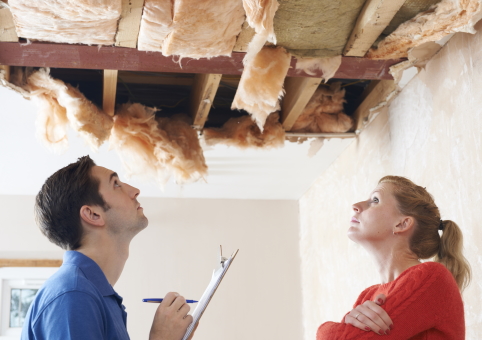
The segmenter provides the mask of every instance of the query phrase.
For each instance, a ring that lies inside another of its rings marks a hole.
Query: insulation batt
[[[157,121],[155,115],[156,109],[147,107],[137,103],[122,105],[114,117],[114,125],[111,133],[110,142],[111,148],[116,149],[129,175],[136,175],[157,181],[162,188],[173,174],[179,183],[193,182],[207,175],[207,168],[197,134],[187,122],[185,118],[180,117],[166,118],[161,118]]]
[[[330,88],[322,87],[317,89],[305,108],[292,127],[291,132],[318,133],[340,133],[349,131],[353,126],[353,119],[343,112],[343,107],[345,90],[340,88],[341,83],[333,83]]]
[[[246,55],[244,59],[245,64],[249,62],[262,48],[267,41],[276,45],[276,39],[273,22],[275,14],[279,6],[278,0],[243,0],[243,6],[246,13],[246,20],[251,27],[253,27],[256,33],[248,46]]]
[[[29,76],[27,82],[27,88],[30,92],[30,96],[37,102],[40,108],[37,124],[37,134],[40,139],[55,152],[60,153],[66,150],[68,146],[67,133],[68,122],[72,128],[79,133],[95,151],[108,137],[113,124],[112,118],[106,114],[90,101],[77,89],[57,79],[52,78],[49,74],[49,69],[41,69]]]
[[[333,77],[339,68],[341,64],[342,60],[342,56],[341,55],[337,56],[324,58],[297,58],[296,68],[297,72],[302,71],[311,76],[315,76],[317,70],[321,70],[323,77],[324,81],[326,82]]]
[[[233,101],[231,109],[242,109],[250,113],[262,132],[265,121],[269,114],[280,109],[279,100],[284,95],[283,84],[290,65],[291,57],[283,47],[264,47],[249,63],[245,65],[235,97]]]
[[[437,41],[452,33],[459,32],[475,33],[473,26],[481,18],[482,12],[482,5],[480,0],[443,0],[428,10],[419,14],[412,19],[402,24],[393,32],[383,40],[379,44],[377,49],[370,49],[367,55],[368,58],[375,59],[407,58],[409,49],[431,41]]]
[[[117,28],[117,22],[121,14],[122,0],[27,0],[10,0],[9,5],[13,15],[18,36],[30,39],[63,43],[76,43],[106,45],[113,45]]]
[[[238,0],[177,0],[173,3],[169,1],[158,1],[146,0],[145,8],[141,23],[139,38],[139,50],[160,51],[166,56],[177,55],[181,57],[200,58],[208,58],[222,55],[230,57],[245,18],[242,2]]]
[[[203,130],[203,136],[205,143],[209,146],[217,144],[222,144],[230,146],[234,146],[240,148],[276,148],[284,146],[285,136],[285,132],[279,121],[279,115],[276,111],[275,113],[270,114],[265,124],[263,132],[261,132],[259,128],[252,120],[249,116],[243,116],[235,118],[231,118],[224,124],[222,128],[207,128]]]

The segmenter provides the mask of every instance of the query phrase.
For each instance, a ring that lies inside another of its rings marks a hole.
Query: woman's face
[[[403,216],[398,210],[395,198],[391,192],[392,184],[388,183],[380,183],[370,195],[368,200],[356,203],[352,206],[353,212],[353,216],[350,222],[350,227],[348,231],[348,237],[352,240],[358,243],[373,242],[382,241],[392,236],[395,228],[402,220]]]

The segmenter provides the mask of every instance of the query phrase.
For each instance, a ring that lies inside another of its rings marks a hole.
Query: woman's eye
[[[377,197],[375,197],[371,200],[375,203],[378,203],[379,201]]]

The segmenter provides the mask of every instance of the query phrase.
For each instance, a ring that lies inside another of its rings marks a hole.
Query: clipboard
[[[212,298],[230,266],[232,262],[236,256],[239,250],[237,250],[228,258],[222,256],[222,246],[220,246],[220,260],[218,266],[218,268],[214,270],[211,280],[202,296],[192,314],[193,321],[188,327],[184,336],[181,340],[187,340],[192,333],[195,326],[198,322],[202,316]]]

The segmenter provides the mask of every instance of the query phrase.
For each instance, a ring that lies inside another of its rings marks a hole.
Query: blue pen
[[[163,301],[163,298],[147,298],[142,300],[144,302],[159,303]],[[186,303],[196,303],[199,301],[193,300],[186,300]]]

